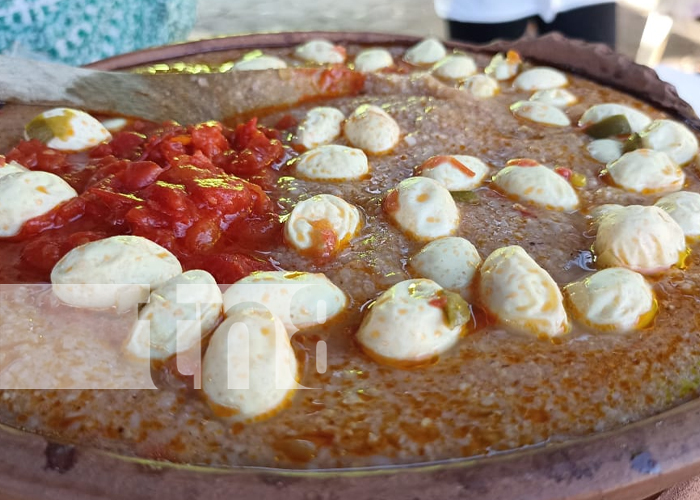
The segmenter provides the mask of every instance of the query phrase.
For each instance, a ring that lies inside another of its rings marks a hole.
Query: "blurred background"
[[[197,18],[189,39],[197,39],[230,34],[270,31],[348,30],[389,32],[422,36],[434,35],[440,38],[449,38],[446,21],[438,17],[432,0],[298,0],[291,2],[280,0],[249,0],[232,2],[228,0],[198,0]],[[641,63],[655,68],[662,78],[676,85],[682,97],[700,114],[700,0],[618,0],[616,23],[616,50]]]
[[[229,34],[268,31],[350,30],[390,32],[423,36],[430,35],[445,38],[447,34],[446,23],[436,15],[432,0],[350,0],[298,0],[291,2],[280,0],[199,0],[197,19],[189,38],[196,39]],[[619,0],[617,10],[617,50],[634,59],[639,51],[646,23],[651,15],[651,23],[640,58],[646,57],[652,63],[664,62],[700,73],[700,1],[686,0],[675,1],[637,0]],[[654,54],[646,54],[651,46],[657,47]]]
[[[0,52],[74,64],[85,64],[105,57],[146,47],[181,41],[252,32],[329,30],[373,31],[450,38],[447,23],[436,14],[436,5],[468,5],[472,12],[490,9],[494,15],[525,5],[586,5],[600,3],[593,0],[434,0],[388,0],[30,0],[0,0]],[[643,64],[655,67],[661,76],[675,84],[683,97],[700,111],[700,0],[618,0],[616,10],[616,50]],[[585,22],[594,30],[611,18],[590,17]],[[528,31],[535,32],[533,21]],[[573,14],[574,25],[579,14]]]

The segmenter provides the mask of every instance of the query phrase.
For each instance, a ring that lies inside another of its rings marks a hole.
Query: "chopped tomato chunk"
[[[279,130],[288,130],[293,128],[297,126],[298,122],[296,118],[290,114],[286,114],[281,118],[278,121],[275,125],[275,128]]]
[[[570,181],[574,172],[570,169],[565,167],[557,167],[553,170],[558,174],[568,181]]]
[[[24,242],[19,265],[43,274],[46,279],[55,263],[72,248],[86,242],[116,234],[131,234],[146,237],[172,251],[187,269],[201,268],[210,271],[222,283],[232,283],[255,270],[272,269],[272,264],[248,253],[258,250],[265,251],[281,240],[281,225],[276,206],[263,189],[275,183],[278,176],[277,170],[289,156],[278,131],[259,126],[255,118],[231,130],[216,121],[185,127],[169,121],[159,125],[141,121],[132,122],[125,130],[115,133],[112,140],[78,156],[55,151],[36,140],[22,142],[6,157],[33,169],[49,171],[63,177],[75,187],[80,195],[44,215],[28,221],[15,240]]]
[[[517,159],[512,159],[507,162],[507,166],[531,167],[535,167],[541,164],[535,160],[532,159],[520,158]]]
[[[360,92],[364,86],[365,78],[364,74],[350,70],[349,68],[343,65],[335,65],[323,71],[320,76],[318,85],[321,90],[330,96],[354,95]]]
[[[40,170],[60,175],[71,171],[71,167],[67,160],[67,155],[63,153],[48,147],[38,140],[32,138],[32,140],[20,142],[16,147],[7,154],[6,158],[7,162],[14,161],[32,170]]]

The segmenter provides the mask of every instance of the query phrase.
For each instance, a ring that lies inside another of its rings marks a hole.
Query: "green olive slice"
[[[630,152],[643,147],[642,138],[638,133],[633,133],[635,134],[630,135],[623,145],[623,153]]]
[[[452,191],[451,194],[454,200],[459,202],[463,202],[471,204],[476,204],[478,201],[478,196],[472,191]]]
[[[443,309],[448,326],[452,329],[459,327],[467,323],[470,319],[471,313],[469,305],[459,294],[445,290],[441,290],[440,295],[446,300]]]
[[[589,126],[585,129],[586,134],[594,138],[599,139],[631,133],[631,127],[625,115],[617,114],[606,118],[596,123]]]

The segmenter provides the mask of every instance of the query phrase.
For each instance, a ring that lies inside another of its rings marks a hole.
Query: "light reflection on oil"
[[[200,74],[213,73],[224,73],[230,71],[234,66],[234,62],[230,61],[217,65],[213,64],[192,63],[180,62],[170,64],[160,63],[145,67],[136,69],[135,72],[140,73],[154,74],[173,73]]]

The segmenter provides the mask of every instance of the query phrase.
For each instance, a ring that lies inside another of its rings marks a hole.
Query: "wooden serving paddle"
[[[357,94],[363,87],[363,76],[343,66],[324,68],[292,68],[256,71],[231,71],[223,73],[194,74],[145,74],[99,71],[0,55],[0,101],[28,105],[72,107],[88,111],[139,117],[154,121],[175,120],[185,125],[210,120],[219,120],[256,109],[290,105],[309,99]]]

